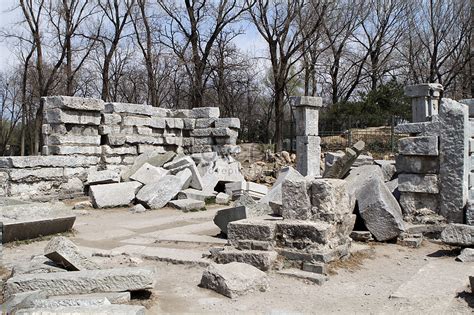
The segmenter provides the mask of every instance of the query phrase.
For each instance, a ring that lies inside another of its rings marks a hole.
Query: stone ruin
[[[317,118],[323,101],[317,97],[297,97],[292,99],[296,121],[296,168],[284,167],[272,187],[246,181],[240,172],[240,165],[232,156],[240,151],[236,144],[240,122],[235,118],[220,118],[218,108],[208,107],[189,110],[171,110],[142,105],[103,102],[98,100],[66,97],[44,98],[43,156],[0,158],[0,195],[41,201],[89,195],[91,201],[82,203],[99,208],[120,207],[136,204],[131,210],[138,212],[170,206],[186,211],[200,210],[209,202],[233,205],[217,212],[214,221],[228,241],[228,246],[210,249],[210,255],[201,259],[210,266],[204,271],[199,285],[233,298],[252,290],[265,290],[269,287],[266,272],[272,270],[279,274],[307,280],[320,285],[328,280],[328,267],[334,261],[345,259],[358,250],[352,242],[394,241],[403,246],[419,247],[424,237],[439,238],[447,244],[466,248],[458,258],[462,261],[474,261],[474,208],[473,178],[474,134],[470,119],[474,119],[474,102],[440,99],[442,87],[436,83],[406,87],[406,94],[412,98],[413,122],[396,126],[395,130],[400,136],[396,160],[375,160],[364,152],[364,143],[360,141],[344,151],[326,153],[324,164],[320,161],[321,152]],[[22,294],[29,296],[10,308],[55,308],[50,296],[82,294],[99,291],[111,293],[154,288],[155,270],[140,268],[105,269],[91,261],[68,239],[59,237],[51,240],[45,248],[45,256],[69,271],[35,276],[24,274],[9,279],[6,284],[6,295],[15,298]],[[51,206],[52,219],[40,204],[5,197],[2,211],[3,241],[31,238],[70,229],[74,223],[75,215],[64,214],[59,225]],[[96,303],[108,311],[140,314],[144,308],[130,306],[128,310],[101,305],[104,292],[92,301],[70,303]],[[15,227],[18,220],[37,216],[30,233],[20,234]],[[20,213],[27,206],[31,212]]]

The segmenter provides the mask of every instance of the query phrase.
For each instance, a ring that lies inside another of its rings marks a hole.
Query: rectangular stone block
[[[191,130],[195,129],[196,119],[192,118],[183,118],[183,129],[186,130]]]
[[[215,127],[218,128],[229,128],[240,129],[240,122],[239,118],[218,118],[215,122]]]
[[[122,206],[126,206],[130,204],[135,198],[135,196],[138,191],[143,185],[138,182],[126,182],[122,183],[118,183],[98,185],[91,186],[89,193],[94,207],[99,208],[115,207]]]
[[[149,126],[153,128],[162,129],[164,129],[166,126],[165,118],[159,117],[151,117],[150,120]]]
[[[0,158],[0,168],[2,164],[2,159],[7,167],[23,168],[42,167],[77,167],[84,166],[97,165],[99,161],[99,157],[75,156],[17,156],[13,157]]]
[[[106,103],[105,106],[104,113],[120,113],[137,114],[150,116],[153,115],[154,109],[152,106],[148,105],[139,104],[119,103]]]
[[[419,156],[417,155],[430,156],[435,156],[439,155],[438,142],[438,136],[421,136],[419,137],[409,137],[398,140],[398,144],[399,154],[406,155],[414,155]]]
[[[296,125],[295,132],[296,130],[296,136],[318,136],[318,128],[319,112],[317,108],[311,107],[296,107],[294,112]]]
[[[320,156],[321,152],[320,143],[320,138],[317,136],[296,136],[297,155],[296,168],[303,176],[316,176],[320,175]]]
[[[113,305],[105,305],[83,306],[64,306],[58,307],[36,308],[31,308],[18,310],[15,314],[22,315],[33,315],[56,314],[78,315],[101,314],[109,314],[132,315],[146,315],[146,310],[144,306],[132,305]]]
[[[274,241],[276,236],[276,225],[280,220],[261,219],[255,218],[253,219],[247,219],[235,221],[228,223],[227,227],[228,233],[227,233],[229,241],[232,245],[236,245],[239,240],[267,241]]]
[[[426,122],[421,122],[401,124],[395,126],[394,131],[397,134],[414,134],[427,135],[438,134],[439,132],[439,123],[437,119],[438,118],[433,117],[432,120],[434,121]]]
[[[138,144],[138,154],[141,154],[148,151],[154,151],[158,153],[163,153],[167,152],[167,151],[164,146],[160,145],[154,145],[142,144]]]
[[[123,125],[126,126],[149,126],[151,122],[151,119],[148,117],[142,117],[130,116],[127,116],[123,117]]]
[[[50,145],[49,147],[48,145],[49,154],[56,155],[73,155],[77,154],[82,155],[99,155],[101,154],[101,150],[100,146],[79,146],[57,145]]]
[[[191,130],[190,135],[190,136],[195,137],[208,137],[212,135],[212,128],[205,128],[203,129],[197,129]]]
[[[296,97],[291,97],[291,100],[293,104],[293,106],[298,107],[302,106],[303,107],[321,107],[323,106],[321,97],[307,96],[300,96]]]
[[[427,209],[437,213],[439,212],[439,196],[435,194],[419,193],[405,192],[400,193],[400,198],[399,202],[402,209],[405,218],[409,217],[408,220],[413,219],[415,215],[420,213]]]
[[[435,194],[439,193],[438,180],[438,176],[433,174],[400,174],[398,178],[398,184],[399,182],[398,188],[400,192],[409,192],[426,193]]]
[[[5,283],[5,295],[8,297],[15,293],[39,290],[45,291],[49,295],[84,294],[95,292],[117,292],[150,289],[154,287],[156,277],[154,268],[115,268],[113,269],[61,272],[38,274],[25,274],[12,277]]]
[[[180,118],[166,118],[165,120],[167,129],[168,128],[175,129],[183,129],[184,125],[183,120]]]
[[[164,144],[164,138],[160,136],[154,137],[156,136],[148,135],[126,135],[125,138],[125,143],[134,144]]]
[[[335,234],[335,229],[332,225],[325,222],[315,222],[299,220],[283,220],[277,223],[277,244],[282,247],[286,247],[302,249],[319,244],[324,245],[329,243]]]
[[[101,117],[100,113],[96,112],[78,112],[70,110],[54,109],[45,110],[44,121],[50,124],[68,124],[91,125],[100,125]]]
[[[44,253],[45,256],[50,259],[57,264],[71,271],[88,270],[95,270],[100,269],[99,265],[93,262],[87,257],[82,254],[79,250],[77,246],[67,238],[61,236],[57,236],[52,238],[48,243],[45,248]]]
[[[195,120],[195,128],[207,128],[214,127],[215,121],[216,123],[217,118],[199,118]]]
[[[40,168],[36,169],[14,169],[10,170],[10,180],[16,182],[20,181],[23,182],[30,182],[46,180],[62,179],[64,175],[63,168]]]
[[[229,128],[213,128],[211,134],[215,137],[236,137],[238,136],[238,132]]]
[[[44,109],[51,109],[57,108],[61,109],[63,108],[70,109],[80,111],[94,111],[101,112],[104,108],[104,103],[101,99],[87,98],[76,97],[64,96],[50,96],[42,98],[44,102]]]
[[[398,155],[396,158],[396,167],[397,173],[404,173],[427,174],[437,174],[439,171],[439,157],[433,156],[434,157],[426,156],[412,156]]]
[[[114,125],[119,124],[122,122],[122,118],[120,114],[114,113],[110,113],[112,114],[102,114],[103,119],[103,123],[107,125]]]
[[[220,111],[218,107],[200,107],[198,108],[193,108],[191,113],[192,117],[197,118],[218,118],[220,114]]]
[[[81,144],[88,145],[100,145],[100,136],[90,136],[68,135],[51,135],[48,137],[48,141],[44,144],[49,145],[83,145]]]

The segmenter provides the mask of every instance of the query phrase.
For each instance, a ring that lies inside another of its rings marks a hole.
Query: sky
[[[242,27],[245,31],[245,33],[235,38],[234,42],[240,50],[247,53],[251,56],[256,57],[262,57],[266,55],[266,50],[267,48],[266,43],[255,28],[250,22],[241,22]],[[0,28],[11,28],[16,26],[13,24],[21,18],[19,11],[9,12],[9,9],[15,6],[18,0],[0,0]],[[5,69],[14,62],[16,58],[12,50],[11,44],[9,44],[4,41],[0,40],[0,71]]]

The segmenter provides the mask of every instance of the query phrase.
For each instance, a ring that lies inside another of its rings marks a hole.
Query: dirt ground
[[[163,209],[134,215],[126,209],[100,210],[77,210],[78,216],[71,239],[87,254],[93,254],[92,259],[106,266],[155,266],[157,271],[156,285],[149,300],[140,300],[141,294],[132,303],[145,305],[149,314],[176,313],[215,313],[224,314],[247,313],[284,314],[315,313],[324,314],[368,313],[373,314],[389,313],[418,314],[472,314],[474,305],[474,299],[468,284],[468,275],[474,275],[474,263],[462,263],[454,260],[458,250],[425,240],[421,248],[413,249],[393,244],[371,243],[372,251],[357,254],[351,259],[332,266],[329,281],[320,286],[270,272],[270,286],[267,292],[253,292],[234,300],[227,298],[209,290],[198,287],[204,267],[200,266],[201,255],[207,253],[209,248],[215,246],[223,247],[226,241],[218,236],[219,230],[212,224],[212,218],[219,207],[213,205],[206,211],[184,213],[171,209]],[[42,255],[47,239],[6,245],[3,249],[3,263],[8,269],[26,263],[32,255]]]

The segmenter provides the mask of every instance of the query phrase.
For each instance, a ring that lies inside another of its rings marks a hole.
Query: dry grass
[[[364,260],[369,259],[374,259],[374,252],[367,251],[357,252],[351,255],[349,258],[332,262],[328,266],[328,275],[337,275],[337,270],[342,269],[347,270],[352,273],[353,272],[360,270],[363,264]]]

